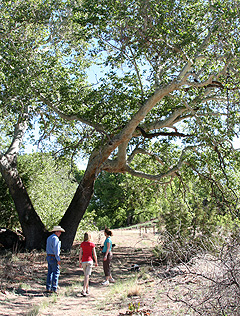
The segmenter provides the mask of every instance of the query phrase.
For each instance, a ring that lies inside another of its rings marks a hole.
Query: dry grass
[[[142,293],[142,289],[140,285],[136,284],[128,288],[127,293],[127,297],[132,297],[136,296],[141,297]]]

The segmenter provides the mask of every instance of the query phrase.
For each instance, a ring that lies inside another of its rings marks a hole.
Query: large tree
[[[3,81],[1,97],[5,105],[1,106],[2,116],[6,107],[9,115],[15,111],[19,114],[28,106],[33,116],[40,115],[41,136],[52,135],[51,146],[56,145],[60,153],[78,153],[81,149],[89,158],[87,168],[71,202],[60,223],[67,231],[62,236],[63,248],[69,249],[74,239],[77,228],[93,194],[95,180],[101,171],[116,173],[128,173],[134,176],[160,182],[165,185],[170,182],[172,178],[181,174],[181,166],[184,164],[198,172],[210,173],[215,164],[208,165],[207,158],[204,166],[198,163],[207,152],[224,169],[224,154],[230,155],[233,137],[239,133],[239,47],[239,6],[233,1],[171,1],[122,1],[90,0],[70,3],[67,20],[60,9],[52,20],[59,27],[61,21],[71,21],[71,35],[64,28],[62,40],[45,47],[49,56],[42,54],[42,43],[34,55],[29,45],[20,68],[14,64],[13,68],[7,67],[10,55],[1,60],[5,67],[2,76],[6,82],[11,82],[11,76],[15,75],[13,82],[21,82],[12,96],[12,89]],[[1,171],[12,192],[22,227],[30,248],[37,247],[37,233],[44,239],[44,228],[24,190],[13,163],[21,143],[27,120],[24,115],[18,115],[19,120],[15,127],[12,144],[1,156]],[[71,62],[83,51],[78,39],[82,39],[92,44],[90,54],[96,61],[96,65],[104,67],[102,79],[99,73],[96,85],[84,86],[78,76],[76,69],[82,70],[82,64]],[[42,67],[37,78],[30,76],[24,88],[23,81],[15,81],[22,72],[33,68],[35,73],[41,63]],[[71,49],[68,59],[71,64],[66,65],[63,55],[64,49]],[[3,44],[0,55],[4,55]],[[11,31],[6,39],[11,39]],[[33,228],[29,235],[29,225]],[[19,26],[24,27],[23,20]],[[140,155],[145,157],[139,160]]]
[[[0,95],[1,141],[0,169],[3,177],[7,184],[15,205],[28,249],[44,247],[46,237],[48,233],[39,216],[36,212],[26,189],[17,169],[17,157],[22,147],[26,132],[35,131],[35,123],[37,119],[43,133],[40,138],[47,138],[47,129],[54,113],[49,112],[46,105],[42,100],[42,94],[47,95],[50,103],[53,94],[57,91],[64,94],[64,87],[69,85],[71,76],[71,84],[75,83],[77,90],[83,79],[82,67],[84,63],[82,58],[85,44],[78,42],[81,47],[76,55],[72,56],[73,50],[70,45],[71,35],[68,30],[72,29],[70,17],[71,13],[70,2],[66,1],[46,1],[31,0],[27,1],[1,1],[0,35],[1,39],[0,50],[0,69],[1,91]],[[68,40],[64,41],[62,36],[66,36]],[[62,124],[60,120],[58,127]],[[71,62],[67,59],[71,57]]]

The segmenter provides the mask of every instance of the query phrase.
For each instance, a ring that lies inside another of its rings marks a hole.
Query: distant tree
[[[77,182],[73,175],[78,176],[79,172],[75,165],[75,171],[69,169],[69,162],[59,159],[56,160],[50,153],[36,153],[32,154],[19,155],[18,159],[18,170],[25,187],[37,212],[45,226],[50,229],[59,222],[67,207],[77,186]],[[11,229],[20,228],[17,214],[15,211],[14,204],[5,182],[1,179],[0,185],[1,203],[1,213],[0,226],[1,226]]]
[[[206,173],[204,160],[202,166],[198,165],[198,173],[195,173],[193,170],[189,169],[182,173],[180,178],[176,177],[166,189],[164,198],[160,201],[159,205],[161,209],[161,217],[160,226],[163,226],[165,230],[175,238],[179,238],[183,242],[187,240],[193,242],[194,238],[198,239],[199,236],[206,236],[210,237],[214,232],[218,231],[220,226],[225,226],[225,228],[232,229],[235,225],[239,225],[239,209],[238,197],[240,192],[239,175],[239,168],[235,164],[235,168],[230,160],[226,157],[225,162],[225,173],[219,172],[221,168],[217,169],[211,168],[211,174]],[[211,162],[208,155],[208,167],[211,167],[211,163],[216,164],[215,159]],[[239,154],[238,152],[235,159],[239,160]]]
[[[31,154],[20,156],[18,160],[18,169],[28,192],[35,209],[40,217],[46,228],[49,230],[60,221],[65,211],[68,206],[77,187],[77,182],[73,175],[69,167],[69,162],[59,159],[56,160],[51,154],[37,153],[35,154]],[[77,175],[77,169],[75,165],[75,171]]]
[[[142,219],[150,219],[158,213],[158,209],[153,213],[151,212],[153,200],[155,201],[155,197],[156,193],[150,183],[145,183],[145,184],[137,179],[127,175],[102,172],[97,179],[94,188],[94,194],[87,210],[90,214],[94,209],[96,216],[95,221],[100,230],[107,226],[114,228],[118,228],[120,227],[138,223]]]

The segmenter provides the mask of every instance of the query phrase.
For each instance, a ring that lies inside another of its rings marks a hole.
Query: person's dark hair
[[[107,228],[105,228],[105,232],[108,236],[112,236],[113,235],[111,230],[110,230]]]
[[[85,232],[84,237],[84,242],[91,240],[91,234],[87,232]]]

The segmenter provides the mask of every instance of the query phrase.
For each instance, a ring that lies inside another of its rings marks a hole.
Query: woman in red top
[[[89,278],[91,274],[93,263],[93,256],[95,261],[95,266],[98,266],[97,257],[95,248],[95,244],[91,241],[91,236],[89,233],[85,233],[84,236],[84,240],[81,244],[80,246],[79,261],[79,268],[83,268],[84,274],[84,282],[83,291],[80,293],[84,296],[88,295],[89,293]]]

